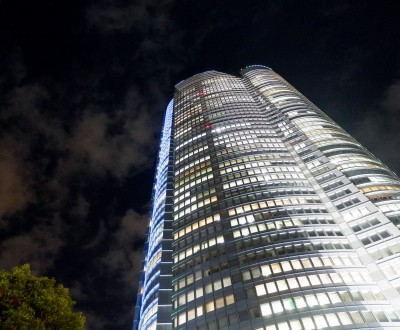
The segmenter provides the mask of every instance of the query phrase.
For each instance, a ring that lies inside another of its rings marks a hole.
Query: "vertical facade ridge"
[[[164,126],[156,177],[147,250],[144,265],[144,282],[137,302],[135,329],[194,329],[199,330],[232,329],[298,330],[303,329],[399,329],[400,289],[400,182],[399,178],[290,84],[268,67],[257,65],[241,69],[241,78],[211,70],[176,84],[174,102],[168,108]]]

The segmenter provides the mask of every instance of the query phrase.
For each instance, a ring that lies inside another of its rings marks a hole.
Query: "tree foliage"
[[[36,277],[31,274],[30,266],[26,264],[20,267],[16,267],[10,272],[0,271],[0,326],[2,330],[45,330],[49,329],[60,330],[84,330],[85,318],[81,312],[76,312],[72,309],[75,303],[70,297],[69,290],[61,285],[56,285],[56,280],[46,277]]]

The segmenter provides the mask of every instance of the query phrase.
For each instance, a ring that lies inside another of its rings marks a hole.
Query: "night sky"
[[[211,69],[237,75],[242,66],[257,64],[270,66],[349,132],[394,171],[400,174],[400,25],[398,1],[372,0],[357,1],[267,0],[229,1],[119,0],[40,1],[0,0],[0,268],[7,269],[28,262],[35,273],[54,277],[69,288],[78,308],[87,315],[87,329],[131,329],[132,319],[151,196],[152,184],[163,112],[172,95],[176,83],[197,73]]]

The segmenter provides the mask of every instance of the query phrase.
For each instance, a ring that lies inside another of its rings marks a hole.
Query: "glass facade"
[[[286,81],[268,67],[256,65],[242,70],[240,77],[213,71],[198,74],[176,85],[175,95],[166,112],[154,190],[153,202],[140,289],[137,302],[134,329],[192,329],[203,330],[226,329],[304,330],[313,329],[399,329],[400,292],[400,181],[398,177]]]

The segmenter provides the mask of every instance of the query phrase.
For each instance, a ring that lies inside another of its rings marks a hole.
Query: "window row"
[[[265,208],[278,207],[290,205],[300,205],[316,203],[322,203],[318,197],[313,197],[311,196],[306,198],[287,198],[277,199],[244,205],[234,208],[228,210],[228,215],[231,216],[238,214],[241,214],[245,212],[255,211],[256,210]]]
[[[182,135],[179,133],[183,132],[187,132],[185,131],[190,128],[194,128],[196,126],[204,123],[204,118],[202,114],[198,114],[187,120],[181,123],[179,127],[175,128],[178,136]]]
[[[341,134],[341,135],[345,134],[344,132],[337,127],[333,127],[332,125],[329,126],[325,125],[321,125],[321,121],[318,119],[314,125],[310,125],[304,126],[303,124],[298,126],[302,127],[302,131],[310,138],[316,135],[325,134],[327,133],[330,134],[337,136],[337,134]]]
[[[264,143],[282,143],[281,139],[279,139],[275,137],[269,137],[267,133],[262,134],[258,134],[252,133],[249,131],[246,132],[242,131],[240,132],[236,132],[236,135],[235,133],[227,134],[220,136],[214,138],[214,145],[218,145],[227,143],[231,143],[245,141],[251,141],[251,143],[263,142]]]
[[[367,229],[377,225],[381,223],[380,222],[377,218],[372,218],[372,219],[365,220],[367,219],[362,219],[356,222],[351,223],[350,226],[353,230],[355,232],[359,232],[359,231]]]
[[[177,165],[181,162],[195,155],[208,149],[208,146],[206,145],[204,146],[199,148],[188,153],[186,153],[182,156],[176,159],[175,163]]]
[[[332,122],[326,119],[326,118],[319,117],[314,119],[306,118],[302,118],[296,119],[291,122],[295,123],[297,127],[298,126],[302,128],[302,131],[306,132],[311,129],[318,125],[322,125],[322,127],[326,127],[325,125],[329,125],[327,127],[331,127],[336,128],[338,127]]]
[[[259,171],[250,174],[264,173],[287,172],[299,172],[300,170],[298,166],[272,166],[270,161],[267,161],[263,162],[251,162],[240,165],[234,166],[220,170],[220,174],[222,175],[233,172],[240,171],[245,169],[249,169],[254,168],[259,169]]]
[[[397,322],[398,318],[394,312],[386,310],[384,311],[372,311],[365,310],[361,311],[355,311],[331,313],[316,315],[311,316],[279,323],[276,325],[271,325],[264,328],[260,328],[256,330],[299,330],[330,329],[339,326],[346,326],[347,329],[349,325],[361,325],[366,323],[389,322]]]
[[[213,172],[212,171],[212,167],[209,165],[212,163],[208,162],[208,167],[204,162],[203,164],[207,166],[197,171],[192,171],[192,175],[181,178],[177,177],[174,184],[174,188],[176,189],[186,184],[194,179],[199,177],[207,173]],[[189,174],[187,173],[182,173],[185,174]]]
[[[218,156],[222,156],[227,155],[232,156],[232,154],[236,153],[240,153],[245,151],[249,152],[249,150],[258,151],[256,152],[262,151],[266,151],[270,153],[281,153],[287,155],[289,158],[289,155],[286,148],[279,147],[275,147],[258,143],[256,144],[249,145],[243,146],[232,146],[228,148],[217,151],[216,154]]]
[[[334,236],[339,237],[343,237],[340,231],[316,231],[311,230],[309,231],[287,231],[274,234],[258,236],[252,236],[248,237],[249,234],[245,235],[238,236],[235,238],[241,238],[244,240],[235,240],[235,245],[237,249],[241,249],[245,248],[261,246],[268,246],[274,243],[283,243],[288,240],[289,240],[295,243],[300,243],[309,242],[311,237],[315,237],[319,239],[323,239],[327,236]],[[240,231],[236,231],[236,235],[240,234]],[[247,233],[247,230],[243,230],[242,232]]]
[[[345,221],[351,221],[351,220],[360,218],[367,215],[371,213],[368,209],[368,208],[364,206],[365,207],[359,207],[355,209],[350,210],[342,213],[341,215],[342,215]]]
[[[368,245],[385,239],[392,236],[388,231],[384,230],[374,233],[371,233],[367,236],[359,238],[364,245]]]
[[[330,172],[330,173],[325,174],[317,178],[316,179],[318,183],[322,184],[331,180],[337,177],[335,173]]]
[[[328,166],[323,165],[323,166],[310,170],[310,173],[314,176],[318,176],[327,172],[331,171],[331,167],[330,169]]]
[[[215,214],[195,222],[191,224],[180,230],[173,235],[174,239],[175,240],[188,234],[196,230],[216,221],[220,221],[220,214]]]
[[[358,291],[353,291],[323,292],[315,294],[311,294],[278,300],[272,301],[268,303],[261,304],[261,315],[269,317],[272,315],[279,315],[285,312],[289,314],[295,311],[300,311],[306,309],[307,307],[312,309],[319,308],[324,305],[350,302],[357,301],[381,301],[385,299],[379,291],[374,292],[366,290]],[[340,325],[339,323],[335,325]]]
[[[207,133],[202,133],[200,134],[199,134],[193,137],[178,145],[177,146],[175,149],[175,151],[176,151],[185,146],[191,143],[192,142],[197,140],[207,135],[205,134]]]
[[[321,160],[317,159],[317,160],[312,161],[306,164],[307,168],[311,170],[314,168],[319,167],[319,166],[324,164]]]
[[[343,236],[342,232],[338,229],[332,228],[328,228],[324,230],[321,229],[317,230],[311,229],[286,231],[277,233],[273,233],[268,235],[263,235],[262,240],[262,244],[269,244],[274,242],[278,242],[290,239],[297,239],[314,237],[335,236]],[[264,232],[268,230],[266,224],[260,224],[258,225],[254,225],[241,228],[233,231],[233,237],[236,238],[246,237],[252,234],[256,234]]]
[[[215,136],[213,140],[214,140],[214,145],[218,145],[222,143],[226,143],[238,141],[242,140],[246,140],[247,138],[252,139],[257,139],[258,135],[254,133],[254,130],[245,130],[247,131],[242,131],[232,132],[220,135]],[[272,142],[281,142],[276,139]]]
[[[196,139],[193,144],[187,144],[183,146],[183,148],[177,150],[176,149],[174,153],[175,159],[179,159],[183,157],[182,156],[189,154],[201,148],[202,147],[206,146],[209,144],[209,140],[205,139],[201,139],[200,141],[197,139]],[[203,134],[197,134],[198,138],[199,137]]]
[[[369,183],[374,182],[372,183],[387,184],[398,184],[398,181],[386,176],[379,175],[375,174],[374,176],[371,175],[367,177],[367,176],[358,177],[349,179],[356,185],[360,185]]]
[[[268,142],[269,139],[257,138],[259,139],[249,139],[241,141],[229,142],[224,142],[216,143],[215,146],[219,146],[219,148],[235,148],[235,150],[243,150],[236,147],[239,146],[245,146],[251,145],[250,148],[253,148],[253,146],[257,146],[258,147],[262,146],[270,148],[274,147],[277,148],[283,148],[286,146],[282,143],[276,143]]]
[[[173,257],[174,263],[178,263],[178,262],[183,260],[200,251],[206,250],[207,249],[218,244],[223,244],[224,242],[224,238],[221,234],[220,236],[210,238],[206,241],[188,248]]]
[[[189,223],[193,222],[194,219],[201,219],[205,217],[210,216],[216,212],[217,211],[210,206],[205,206],[207,207],[200,208],[185,216],[179,217],[179,215],[178,214],[174,214],[174,227],[177,228],[181,228],[185,226]]]
[[[400,272],[400,261],[394,259],[393,262],[388,263],[390,264],[380,265],[382,271],[388,279],[399,278]],[[392,284],[395,288],[396,287],[395,283],[392,282]]]
[[[227,198],[232,197],[239,195],[244,195],[239,198],[247,197],[246,196],[250,197],[255,196],[256,199],[265,199],[278,196],[297,195],[316,194],[313,188],[308,185],[306,181],[300,181],[296,182],[288,181],[282,181],[278,182],[274,181],[272,182],[268,182],[258,183],[247,186],[240,186],[229,190],[225,190],[224,194]],[[290,187],[290,189],[284,188],[286,187]]]
[[[297,167],[276,167],[268,166],[270,167],[261,168],[257,167],[252,169],[243,170],[239,172],[236,172],[222,176],[222,182],[226,181],[243,177],[247,177],[253,175],[271,173],[277,173],[270,176],[272,177],[275,175],[282,175],[280,174],[289,175],[288,177],[293,177],[292,175],[287,172],[300,172],[299,168]],[[304,177],[301,173],[300,177]],[[221,171],[220,172],[222,175]]]
[[[189,112],[193,109],[196,109],[201,108],[201,102],[200,98],[197,96],[190,99],[188,99],[184,100],[181,104],[175,104],[174,109],[175,116],[179,118],[179,123],[183,121],[181,120],[181,116],[188,112]],[[197,113],[192,114],[192,116],[189,116],[185,118],[186,120],[190,118],[191,117],[198,115],[202,113],[202,111],[198,111]]]
[[[396,193],[388,191],[383,191],[377,194],[371,194],[367,195],[367,198],[373,202],[378,203],[378,202],[395,200],[399,200],[400,198],[400,193],[396,192]]]
[[[209,188],[211,189],[202,190],[202,191],[195,194],[192,198],[197,198],[192,201],[190,195],[191,197],[191,191],[187,191],[177,197],[174,198],[173,201],[175,205],[183,200],[188,200],[188,201],[187,205],[193,202],[198,199],[204,198],[216,192],[215,188]]]
[[[164,227],[164,223],[162,221],[160,224],[151,231],[148,237],[149,237],[149,241],[148,245],[149,249],[148,250],[147,255],[150,255],[152,251],[152,250],[156,248],[158,244],[161,240],[163,236]]]
[[[176,132],[174,136],[174,140],[177,142],[178,142],[184,138],[185,136],[189,134],[189,133],[192,129],[192,127],[181,126],[180,128],[176,130]]]
[[[339,241],[333,242],[325,242],[300,243],[284,245],[266,249],[255,252],[251,251],[247,251],[247,254],[239,257],[239,263],[243,265],[256,260],[262,260],[270,258],[274,258],[280,256],[303,253],[307,251],[307,253],[315,251],[327,251],[336,250],[351,249],[351,247],[348,243]]]
[[[234,165],[255,161],[265,161],[267,162],[262,162],[267,166],[272,165],[272,161],[268,160],[270,159],[270,155],[266,155],[260,154],[262,155],[254,155],[244,156],[239,158],[233,159],[229,159],[225,161],[219,163],[219,168],[223,168]],[[295,164],[295,162],[289,160],[290,164]]]
[[[295,179],[305,179],[305,178],[304,174],[300,173],[299,174],[295,173],[276,173],[278,174],[274,174],[259,176],[255,176],[242,179],[233,181],[223,184],[223,190],[243,185],[252,183],[261,182],[265,183],[267,181],[274,180]],[[301,183],[298,184],[301,185]]]
[[[204,313],[208,313],[232,304],[235,302],[233,294],[231,294],[224,297],[219,298],[215,300],[208,301],[204,306],[200,306],[192,309],[188,311],[184,311],[173,318],[174,328],[180,325],[184,325],[195,318],[204,315]]]
[[[162,252],[160,251],[155,255],[154,255],[152,259],[151,259],[146,263],[144,271],[147,273],[150,273],[152,268],[156,265],[157,262],[161,260],[161,258]]]
[[[266,220],[277,217],[286,217],[296,215],[318,214],[325,213],[329,213],[326,209],[319,207],[303,207],[301,208],[284,208],[267,211],[261,212],[254,215],[255,220],[258,221],[262,220]],[[267,225],[268,230],[274,230],[275,226],[278,229],[288,224],[289,226],[290,222],[286,222],[286,220],[281,221],[274,221],[275,225],[273,226]],[[316,222],[307,223],[302,220],[300,220],[304,226],[304,224],[315,224]],[[293,227],[298,225],[294,225],[298,221],[293,221]]]
[[[369,186],[360,188],[360,190],[366,193],[377,191],[394,190],[400,190],[400,186],[388,185],[377,185],[373,186]]]
[[[370,168],[374,168],[386,170],[386,168],[381,165],[378,165],[374,163],[370,163],[364,162],[365,163],[357,162],[351,162],[353,163],[349,163],[337,165],[335,166],[340,170],[346,170],[350,168],[351,169]]]
[[[302,157],[301,158],[304,162],[305,163],[309,162],[318,158],[317,157],[315,154],[310,154]]]
[[[293,188],[289,189],[282,187],[280,189],[276,189],[272,190],[271,188],[264,184],[258,184],[254,185],[241,187],[224,192],[224,194],[227,198],[226,202],[228,206],[238,205],[254,201],[262,200],[280,197],[285,196],[307,195],[316,194],[313,188]],[[238,195],[241,194],[241,196],[235,197],[234,196]],[[232,196],[234,198],[227,199]]]
[[[209,162],[205,162],[210,159],[210,155],[197,159],[191,163],[184,166],[183,167],[175,166],[175,174],[178,175],[187,170],[192,168],[192,167],[196,166],[196,168],[192,170],[194,171],[198,171],[197,170],[206,166],[208,165],[202,165],[203,162],[205,164]],[[196,165],[201,166],[197,168],[198,167]],[[188,172],[191,173],[193,172]]]
[[[212,282],[207,284],[202,287],[198,287],[194,290],[191,290],[180,295],[173,299],[173,304],[174,308],[178,308],[179,306],[183,306],[195,299],[203,297],[203,296],[231,286],[231,279],[229,276],[222,279],[218,279]]]
[[[225,246],[221,244],[217,247],[213,249],[204,250],[201,254],[197,254],[188,259],[183,262],[177,263],[173,263],[173,271],[174,275],[178,275],[188,270],[192,270],[196,265],[203,264],[209,261],[218,260],[219,257],[226,254]],[[219,268],[221,267],[213,267],[213,269]],[[211,268],[206,271],[212,271]]]
[[[200,326],[198,326],[193,329],[198,330],[215,330],[222,329],[230,325],[233,327],[237,327],[239,320],[239,315],[236,313],[230,313],[222,317],[220,316],[219,315],[218,319],[211,320],[207,320],[208,322]]]
[[[158,292],[159,286],[154,284],[154,281],[159,280],[159,272],[153,272],[150,277],[148,273],[146,276],[145,283],[140,283],[145,285],[143,287],[141,284],[138,293],[142,294],[142,309],[154,302],[156,300],[154,299],[158,297]],[[150,304],[149,300],[151,300]]]
[[[293,110],[295,109],[291,109],[289,110],[281,111],[287,114],[289,118],[295,117],[299,115],[306,114],[313,114],[315,113],[311,111],[306,109],[301,109]],[[284,103],[290,103],[291,105],[294,103],[295,103],[299,105],[303,104],[300,102],[293,102],[293,99],[300,99],[297,97],[287,97],[287,100],[282,100],[286,102]],[[278,102],[282,104],[282,101],[281,102]]]
[[[392,214],[387,216],[390,221],[395,225],[398,227],[400,227],[400,214]]]
[[[341,198],[352,193],[350,189],[345,189],[343,190],[335,191],[335,192],[328,194],[329,199],[334,200]]]
[[[201,177],[198,179],[187,184],[185,184],[185,186],[180,188],[179,191],[180,193],[185,191],[191,188],[207,181],[213,178],[213,174],[209,174],[207,175],[203,175],[205,176]]]
[[[190,235],[185,236],[184,238],[180,239],[177,241],[173,241],[173,246],[175,251],[181,251],[189,246],[194,245],[192,244],[197,243],[205,238],[212,237],[218,234],[222,233],[222,226],[218,223],[217,223],[213,226],[208,226],[199,230],[195,232]]]
[[[221,271],[225,269],[228,269],[228,264],[229,263],[225,262],[223,263],[217,264],[210,268],[203,267],[202,269],[197,271],[194,273],[192,273],[193,269],[194,268],[190,268],[190,273],[184,277],[180,278],[179,281],[175,281],[175,283],[173,283],[173,288],[174,292],[176,292],[191,284],[195,282],[195,281],[204,280],[213,274],[217,274],[217,272],[219,277],[221,272]],[[177,272],[174,272],[174,275],[177,276]]]
[[[268,222],[264,224],[259,225],[266,225],[266,231],[271,231],[288,228],[299,227],[307,225],[315,225],[336,224],[332,218],[324,217],[313,217],[311,218],[306,218],[281,220],[277,220],[272,222]],[[260,221],[265,219],[261,213],[253,215],[252,214],[233,219],[230,222],[232,227],[239,225],[251,224],[255,221]],[[262,226],[257,229],[261,231],[265,228]]]
[[[324,287],[332,285],[351,285],[356,283],[361,284],[365,283],[364,278],[360,272],[342,272],[340,273],[333,273],[305,275],[288,278],[260,284],[255,286],[255,290],[257,297],[273,294],[279,292],[281,293],[290,290],[296,290],[298,289],[303,290],[312,287],[324,285]],[[385,300],[383,296],[380,292],[374,295],[373,295],[368,291],[363,297],[364,299],[358,299],[361,300],[381,300]],[[249,292],[248,292],[248,296],[254,294]],[[365,299],[370,297],[372,299]],[[254,290],[253,288],[248,290]],[[354,297],[352,300],[356,300]],[[371,280],[369,276],[367,277]]]
[[[205,97],[205,103],[207,108],[217,107],[225,104],[238,103],[248,102],[249,103],[255,103],[254,99],[250,96],[245,94],[239,95],[241,94],[228,96],[223,95],[223,96],[217,94],[214,98],[209,97]]]
[[[156,302],[155,304],[148,308],[144,311],[141,313],[139,329],[146,325],[147,322],[157,313],[158,309],[158,305]]]
[[[183,207],[189,206],[190,204],[194,203],[200,199],[203,199],[213,194],[215,194],[215,188],[211,188],[202,192],[200,192],[192,196],[191,197],[190,191],[189,191],[184,194],[183,194],[177,198],[174,199],[174,211],[181,209]]]
[[[383,212],[385,213],[387,212],[400,211],[400,202],[393,202],[395,203],[388,204],[384,204],[378,205],[379,209]]]
[[[352,198],[350,198],[343,201],[338,202],[334,202],[334,206],[335,205],[337,209],[341,210],[342,209],[347,208],[360,203],[360,200],[356,197]]]
[[[241,81],[234,82],[228,81],[227,83],[221,84],[203,85],[202,89],[204,93],[221,93],[225,91],[229,92],[230,93],[234,91],[245,93],[243,92],[247,92],[247,90]]]
[[[329,149],[348,148],[357,148],[361,149],[362,147],[360,144],[356,143],[354,139],[353,139],[349,136],[344,136],[340,138],[331,139],[323,141],[314,141],[314,144],[322,151],[331,150]]]
[[[220,126],[212,129],[211,133],[219,133],[224,131],[229,130],[232,128],[241,127],[247,127],[252,125],[252,124],[247,122],[245,123],[239,123],[241,122],[233,124],[228,125]]]
[[[174,207],[174,212],[176,212],[174,215],[174,220],[177,216],[177,218],[183,217],[185,215],[190,214],[198,209],[215,202],[217,201],[217,197],[215,196],[211,196],[210,198],[206,198],[195,204],[193,204],[185,209],[184,209],[181,211],[180,212],[178,207]],[[178,212],[179,210],[179,214]]]
[[[391,245],[390,246],[375,250],[371,251],[370,252],[371,256],[375,261],[400,253],[400,244],[398,243]]]
[[[245,146],[251,145],[250,148],[253,148],[253,146],[261,146],[261,144],[264,146],[271,148],[272,147],[281,148],[285,147],[283,143],[277,143],[265,142],[269,140],[270,139],[257,138],[259,139],[250,139],[249,137],[249,139],[241,141],[227,142],[221,142],[217,144],[214,145],[219,147],[218,148],[218,149],[225,148],[234,148],[238,146]],[[237,149],[240,150],[242,149]]]
[[[299,259],[286,260],[274,263],[253,267],[249,270],[242,272],[242,278],[244,282],[251,279],[256,279],[260,277],[266,278],[272,275],[278,275],[282,273],[288,272],[289,274],[294,271],[308,270],[318,268],[348,267],[361,266],[362,264],[357,256],[326,256],[322,257],[310,257]],[[364,276],[366,282],[371,282],[372,280],[367,272]]]
[[[214,139],[217,140],[224,140],[228,139],[229,140],[238,138],[243,139],[248,136],[249,137],[256,137],[260,135],[265,135],[269,136],[272,135],[272,137],[277,137],[277,136],[274,130],[268,129],[245,129],[247,130],[235,131],[218,136]],[[280,140],[276,139],[272,141],[270,142],[281,142]]]
[[[330,160],[337,165],[343,163],[358,161],[371,162],[381,166],[381,164],[376,160],[371,157],[369,157],[365,155],[360,154],[354,155],[350,154],[349,156],[348,154],[344,155],[343,154],[341,155],[335,155],[330,157]]]
[[[174,122],[175,120],[175,127],[177,127],[183,122],[184,122],[194,116],[197,115],[201,114],[203,111],[201,104],[196,104],[198,105],[192,105],[189,110],[182,113],[176,116],[175,117]]]
[[[190,137],[200,133],[204,130],[204,120],[203,120],[196,124],[197,125],[187,127],[186,125],[182,125],[175,131],[179,133],[175,133],[174,138],[175,143],[178,143]]]

